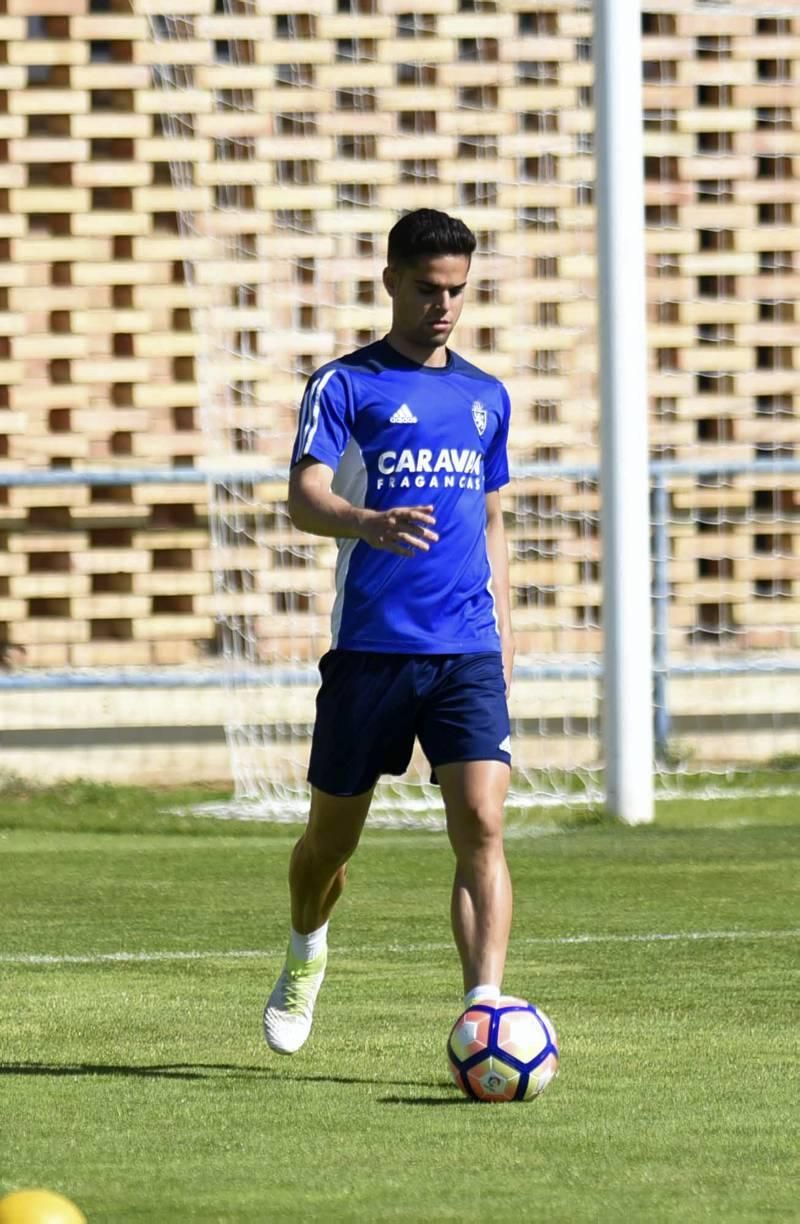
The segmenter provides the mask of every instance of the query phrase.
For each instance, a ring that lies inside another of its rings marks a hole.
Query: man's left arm
[[[506,691],[510,691],[514,653],[514,646],[511,622],[508,552],[499,489],[486,494],[486,509],[487,521],[486,530],[487,552],[492,574],[491,581],[501,642]]]

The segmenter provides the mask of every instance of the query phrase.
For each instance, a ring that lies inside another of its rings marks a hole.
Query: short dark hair
[[[464,222],[443,212],[427,208],[422,208],[407,213],[396,222],[388,235],[388,265],[410,264],[420,257],[428,255],[463,255],[470,259],[477,245],[475,236]]]

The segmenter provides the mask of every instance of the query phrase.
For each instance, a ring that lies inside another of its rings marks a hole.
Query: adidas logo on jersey
[[[407,404],[403,403],[389,418],[390,423],[399,424],[414,424],[418,423],[418,419],[413,413]]]

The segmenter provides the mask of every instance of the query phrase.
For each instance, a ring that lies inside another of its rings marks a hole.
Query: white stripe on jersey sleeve
[[[300,408],[296,443],[297,459],[301,458],[302,452],[301,447],[303,439],[308,427],[308,417],[310,406],[319,380],[315,379],[307,385],[302,399]]]
[[[297,456],[298,460],[308,453],[318,426],[321,396],[327,383],[336,371],[332,369],[327,372],[309,388],[310,395],[308,405],[304,405],[304,411],[308,419],[304,424],[304,435]]]

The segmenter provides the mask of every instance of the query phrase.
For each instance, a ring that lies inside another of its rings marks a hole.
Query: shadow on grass
[[[110,1077],[163,1078],[186,1080],[195,1080],[211,1078],[201,1070],[182,1065],[143,1066],[83,1063],[71,1064],[54,1064],[29,1062],[19,1063],[4,1063],[0,1064],[0,1076],[74,1077],[78,1076],[95,1077],[105,1076]]]
[[[232,1064],[167,1064],[143,1065],[80,1063],[0,1062],[0,1076],[77,1077],[122,1077],[177,1080],[245,1079],[284,1082],[356,1085],[419,1089],[422,1085],[416,1081],[387,1080],[377,1076],[371,1077],[307,1073],[288,1069],[284,1070],[265,1066],[251,1066]],[[449,1099],[430,1097],[398,1097],[382,1097],[383,1103],[424,1104],[458,1103],[457,1099]]]

